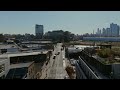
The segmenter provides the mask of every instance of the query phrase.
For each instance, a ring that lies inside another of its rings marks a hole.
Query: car
[[[75,66],[75,62],[76,63],[74,59],[70,59],[70,61],[71,65]]]
[[[64,76],[64,79],[69,79],[69,76]]]
[[[56,57],[56,55],[54,55],[53,58],[54,60]]]
[[[59,52],[56,54],[59,55],[61,53]]]
[[[65,58],[66,57],[63,57],[63,61]]]
[[[57,55],[57,53],[54,54]]]

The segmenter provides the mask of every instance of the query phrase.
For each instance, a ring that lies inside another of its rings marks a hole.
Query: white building
[[[44,29],[43,25],[40,25],[36,24],[35,27],[35,33],[38,38],[42,38],[42,37],[44,33]]]
[[[3,56],[4,57],[0,57],[0,78],[2,79],[3,78],[4,79],[9,71],[10,67],[10,62],[8,58]]]

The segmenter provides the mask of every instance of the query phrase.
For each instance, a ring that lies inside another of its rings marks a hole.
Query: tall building
[[[101,37],[101,31],[98,27],[97,32],[97,36],[100,37]]]
[[[43,25],[40,25],[36,24],[35,27],[35,33],[37,38],[42,39],[44,33],[44,29]]]
[[[99,29],[98,27],[96,34],[97,38],[99,35]]]
[[[106,36],[106,29],[104,27],[102,30],[102,35],[103,37]]]
[[[110,37],[111,35],[111,33],[110,28],[106,28],[107,36]]]
[[[117,24],[111,23],[110,26],[111,36],[116,37],[120,36],[119,35],[119,26]]]
[[[99,30],[99,31],[100,33],[100,38],[102,34],[101,30]]]

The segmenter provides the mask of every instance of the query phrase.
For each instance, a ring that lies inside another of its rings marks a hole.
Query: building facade
[[[44,29],[43,25],[40,25],[36,24],[35,27],[35,31],[36,37],[42,39],[44,33]]]
[[[4,79],[8,73],[10,68],[10,60],[9,62],[8,58],[0,58],[0,79]]]
[[[119,26],[117,24],[111,23],[110,25],[111,33],[111,34],[114,38],[115,36],[118,37],[119,35]]]
[[[119,35],[120,31],[119,32],[120,28],[119,25],[112,23],[111,23],[109,28],[103,28],[101,32],[99,28],[98,28],[96,33],[96,37],[119,37],[120,33]]]

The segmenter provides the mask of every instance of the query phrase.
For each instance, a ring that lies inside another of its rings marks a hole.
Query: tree
[[[54,43],[55,42],[64,42],[62,41],[66,42],[70,42],[68,41],[73,40],[74,36],[75,35],[68,31],[59,30],[55,30],[57,31],[47,31],[49,32],[45,33],[44,38],[48,39],[52,39]]]
[[[68,66],[64,69],[66,70],[68,75],[69,75],[70,79],[74,79],[74,73],[75,73],[73,68],[74,67]]]
[[[0,42],[4,42],[5,39],[3,34],[0,34]]]
[[[64,42],[69,42],[70,33],[67,31],[65,31],[64,34]]]

